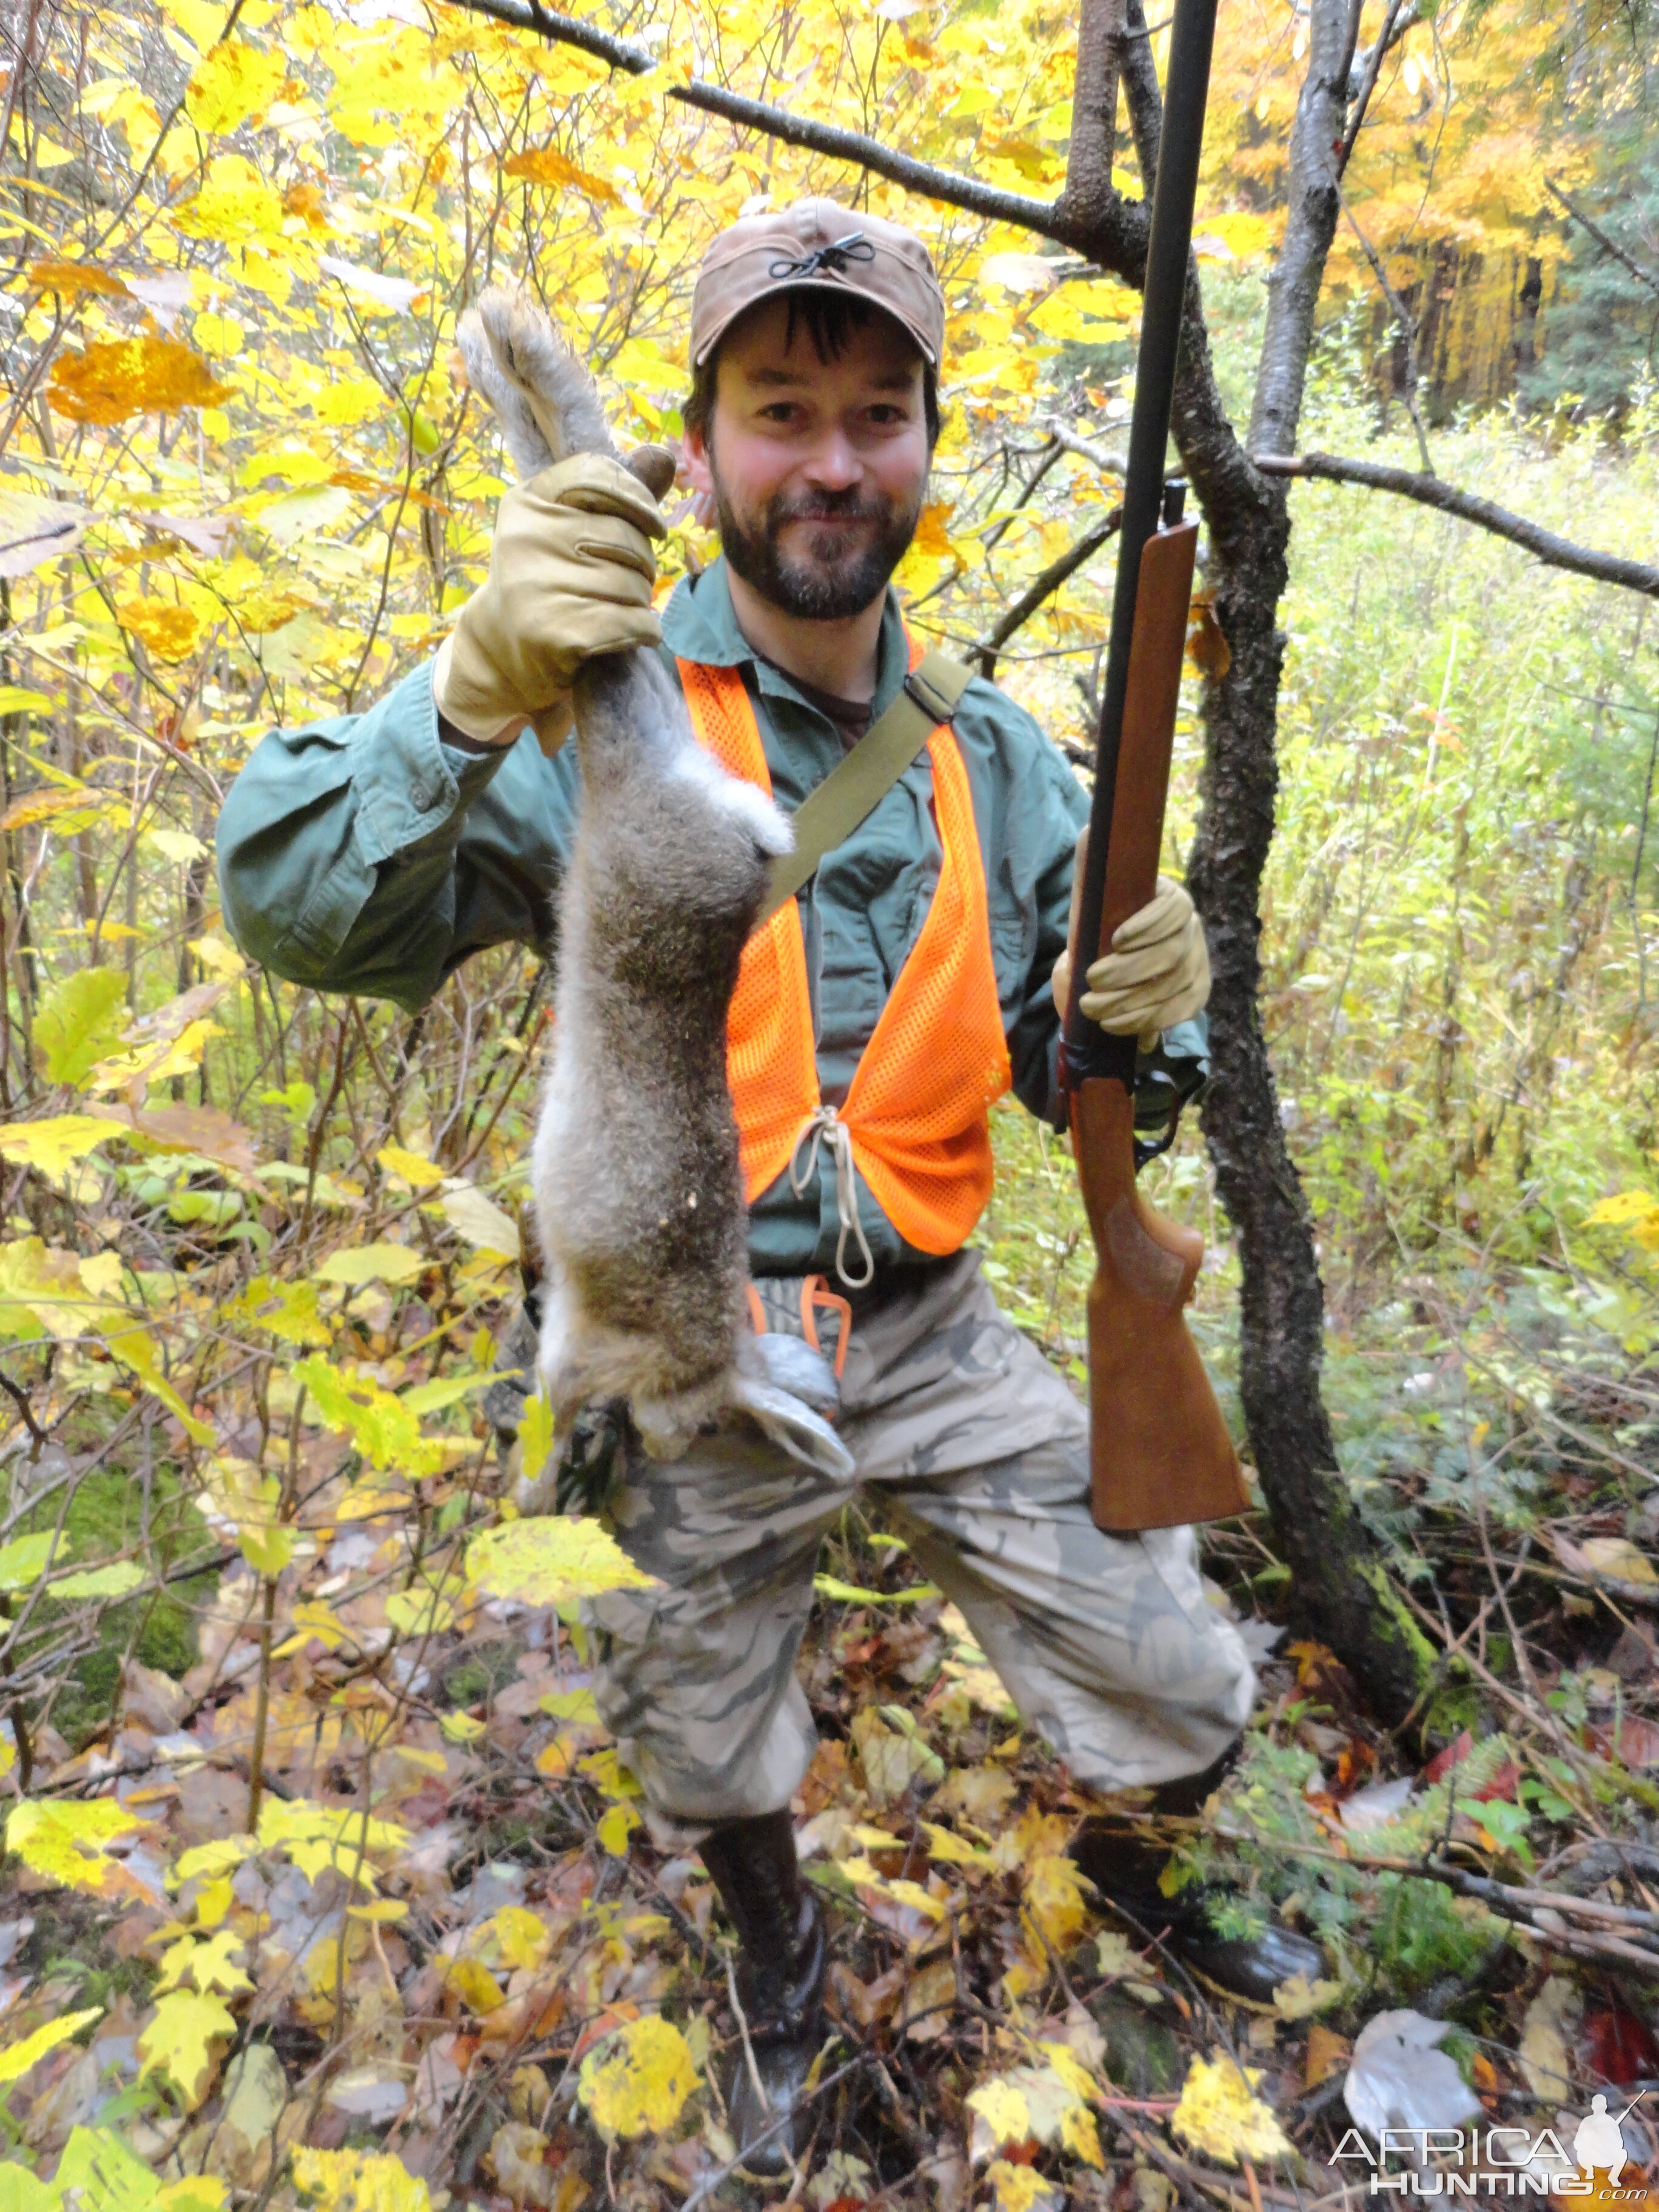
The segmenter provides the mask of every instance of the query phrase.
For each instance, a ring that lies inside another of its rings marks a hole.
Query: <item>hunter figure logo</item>
[[[1333,2165],[1358,2160],[1370,2166],[1370,2191],[1424,2197],[1567,2197],[1603,2203],[1645,2203],[1651,2194],[1644,2185],[1620,2185],[1630,2154],[1621,2126],[1645,2091],[1616,2116],[1608,2112],[1607,2095],[1598,2093],[1572,2135],[1571,2159],[1560,2138],[1571,2119],[1564,2115],[1559,2129],[1545,2128],[1534,2135],[1525,2128],[1383,2128],[1373,2149],[1358,2128],[1348,2129],[1330,2160]],[[1403,2171],[1389,2171],[1390,2156],[1407,2161]]]

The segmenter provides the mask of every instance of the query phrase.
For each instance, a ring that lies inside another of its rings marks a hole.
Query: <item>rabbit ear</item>
[[[732,1391],[732,1404],[748,1413],[773,1441],[793,1457],[834,1480],[851,1484],[856,1477],[856,1466],[850,1452],[825,1420],[793,1394],[750,1376],[739,1376]]]

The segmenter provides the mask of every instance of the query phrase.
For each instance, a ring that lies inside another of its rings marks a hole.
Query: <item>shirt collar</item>
[[[804,706],[808,704],[784,672],[757,657],[740,630],[732,603],[726,563],[722,556],[696,578],[683,578],[676,586],[661,618],[665,645],[677,657],[709,666],[745,668],[762,696],[780,696]],[[878,679],[873,704],[874,716],[881,714],[900,690],[909,664],[902,617],[891,586],[886,591],[878,648]]]

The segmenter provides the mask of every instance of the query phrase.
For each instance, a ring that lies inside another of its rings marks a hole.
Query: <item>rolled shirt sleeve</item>
[[[219,876],[225,920],[243,951],[290,981],[388,998],[411,1012],[426,1002],[462,959],[489,945],[518,940],[553,953],[556,889],[574,831],[577,781],[574,748],[547,763],[529,732],[501,751],[471,755],[441,742],[428,663],[414,670],[366,713],[270,732],[260,742],[228,795],[216,832]]]

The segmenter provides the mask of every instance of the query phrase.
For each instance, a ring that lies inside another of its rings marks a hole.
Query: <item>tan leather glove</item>
[[[604,455],[581,454],[556,464],[503,495],[497,513],[489,578],[462,609],[455,629],[441,647],[434,672],[434,698],[447,720],[479,743],[511,742],[526,719],[534,719],[544,744],[569,719],[563,705],[580,664],[592,656],[659,643],[661,629],[651,600],[657,565],[651,541],[665,534],[664,522],[651,494],[621,463]]]
[[[1112,1034],[1136,1036],[1143,1048],[1150,1049],[1162,1031],[1201,1012],[1210,995],[1211,975],[1203,929],[1187,891],[1171,880],[1160,876],[1155,898],[1128,918],[1114,933],[1112,951],[1097,959],[1085,972],[1088,987],[1079,1001],[1083,1013]],[[1056,1005],[1063,1020],[1070,994],[1070,952],[1062,952],[1054,966],[1051,981]],[[1072,928],[1075,927],[1087,842],[1087,830],[1079,837],[1074,865]]]

